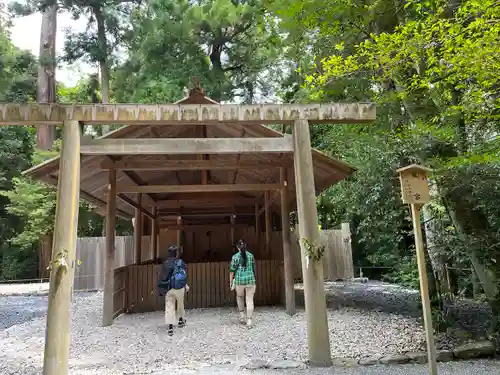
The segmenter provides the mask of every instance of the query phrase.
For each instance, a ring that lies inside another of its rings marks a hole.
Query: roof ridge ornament
[[[197,97],[204,97],[205,95],[204,90],[201,88],[200,83],[200,78],[198,77],[193,77],[192,80],[192,89],[189,90],[189,96],[190,98]]]

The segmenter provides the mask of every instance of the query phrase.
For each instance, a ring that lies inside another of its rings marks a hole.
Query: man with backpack
[[[158,285],[159,292],[161,296],[165,295],[165,319],[168,329],[168,335],[172,336],[174,332],[173,326],[177,321],[180,328],[186,324],[184,306],[184,298],[185,292],[189,290],[187,283],[187,275],[185,262],[180,258],[179,247],[171,244],[168,248],[168,259],[162,264],[162,268]]]

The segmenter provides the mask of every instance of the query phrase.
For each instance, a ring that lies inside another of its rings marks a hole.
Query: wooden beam
[[[160,208],[179,208],[187,206],[199,207],[214,206],[220,207],[221,206],[228,206],[239,205],[237,206],[252,205],[259,201],[258,200],[249,198],[233,198],[229,197],[227,198],[201,199],[183,199],[161,200],[157,201],[157,206]]]
[[[215,231],[219,230],[220,231],[228,229],[242,228],[246,228],[250,227],[246,224],[206,224],[180,225],[164,223],[160,223],[160,228],[164,229],[175,230],[182,230],[187,232],[198,231]]]
[[[138,174],[133,171],[122,171],[124,170],[120,171],[125,177],[125,178],[133,184],[138,185],[145,185],[144,181],[142,180]],[[147,194],[143,197],[143,198],[145,202],[143,202],[149,205],[154,206],[155,202],[153,198]],[[106,158],[110,161],[114,161],[113,157],[109,156]]]
[[[119,139],[115,138],[93,139],[82,141],[81,149],[81,153],[87,155],[139,155],[143,154],[152,155],[163,155],[168,154],[172,155],[197,154],[227,154],[250,153],[289,153],[293,152],[293,139],[289,136],[284,137],[250,138],[125,138]]]
[[[105,161],[100,165],[101,169],[138,170],[164,170],[168,171],[175,170],[183,170],[187,171],[194,170],[225,170],[248,169],[271,169],[282,167],[293,167],[293,160],[290,159],[279,162],[273,161],[249,160],[236,162],[224,160],[158,160],[136,161],[130,161],[124,160],[113,162]]]
[[[322,258],[318,261],[307,257],[308,251],[305,239],[313,246],[319,246],[319,235],[313,166],[309,127],[307,121],[297,120],[293,129],[295,150],[294,154],[295,166],[295,184],[297,192],[299,231],[299,242],[301,249],[301,256],[307,329],[309,360],[313,366],[330,366],[332,362],[331,356],[324,284]]]
[[[197,217],[202,217],[206,218],[211,217],[215,217],[219,218],[222,217],[226,217],[232,214],[229,210],[225,211],[215,212],[206,211],[196,212],[191,212],[188,210],[183,211],[178,211],[160,212],[159,216],[161,219],[170,218],[174,218],[180,215],[185,218],[194,217],[199,218]],[[237,214],[239,217],[246,216],[253,216],[253,212],[238,212]]]
[[[121,193],[116,195],[118,198],[132,207],[136,210],[138,210],[144,215],[151,219],[154,219],[154,214],[150,212],[144,208],[140,206],[130,198],[125,195],[126,194]]]
[[[142,213],[140,209],[136,208],[135,210],[134,229],[134,234],[135,244],[134,248],[135,260],[134,264],[140,264],[142,256],[142,243],[143,221],[143,217]],[[138,207],[142,207],[142,193],[137,193],[137,201]]]
[[[124,185],[120,184],[117,189],[118,192],[125,193],[187,193],[210,192],[236,192],[255,191],[278,190],[281,188],[281,184],[219,184],[197,185],[156,185],[142,186]]]
[[[104,281],[103,309],[102,324],[104,327],[112,325],[113,322],[114,306],[113,302],[114,298],[114,269],[115,247],[116,215],[116,170],[109,170],[109,183],[107,191],[107,203],[106,226],[106,249]]]
[[[71,316],[70,316],[75,266],[79,204],[80,164],[80,125],[75,121],[65,121],[63,127],[63,136],[61,150],[60,172],[56,207],[52,253],[50,265],[50,284],[49,289],[43,367],[43,375],[59,374],[64,375],[68,374],[68,363],[70,347]]]
[[[125,125],[129,124],[150,126],[159,124],[180,125],[210,125],[223,123],[256,124],[291,124],[294,120],[301,119],[309,120],[309,123],[360,123],[373,122],[376,117],[376,106],[372,103],[291,104],[267,104],[253,105],[221,104],[199,105],[192,104],[178,105],[114,104],[19,104],[9,103],[0,105],[0,124],[11,125],[27,125],[50,124],[57,125],[68,120],[80,121],[86,124],[108,124],[115,123]]]
[[[106,202],[80,189],[79,194],[80,198],[102,209],[106,210],[107,205]],[[51,175],[49,175],[43,178],[49,181],[47,181],[49,185],[54,188],[57,188],[58,184],[58,179]],[[128,213],[117,208],[117,216],[118,216],[126,220],[132,219],[132,216]]]
[[[292,257],[291,244],[290,219],[288,192],[288,185],[286,169],[284,168],[280,168],[280,182],[283,186],[280,196],[281,198],[281,219],[282,235],[283,249],[284,271],[285,297],[286,313],[291,316],[295,314],[296,310],[295,300],[294,279],[294,262]]]

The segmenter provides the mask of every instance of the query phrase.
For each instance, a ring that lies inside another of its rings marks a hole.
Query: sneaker
[[[172,336],[174,332],[173,325],[169,325],[168,327],[168,331],[167,331],[169,336]]]
[[[246,323],[247,326],[250,327],[252,326],[252,319],[248,319]]]
[[[183,318],[179,318],[178,326],[180,327],[184,327],[186,323],[186,320]]]

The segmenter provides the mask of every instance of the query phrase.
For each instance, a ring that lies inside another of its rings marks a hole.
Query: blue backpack
[[[171,278],[170,279],[170,288],[175,289],[181,289],[185,287],[187,283],[187,276],[184,263],[182,259],[177,259],[175,262],[174,267]]]

